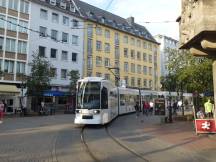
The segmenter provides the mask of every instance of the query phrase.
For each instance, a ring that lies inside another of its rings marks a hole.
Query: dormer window
[[[56,0],[50,0],[50,4],[55,6],[56,4]]]
[[[89,17],[93,18],[94,14],[95,13],[89,12]]]
[[[102,17],[101,22],[104,23],[105,23],[105,19],[106,18]]]
[[[75,6],[71,4],[70,5],[70,11],[75,13],[76,11]]]
[[[66,3],[63,1],[60,2],[60,7],[64,9],[66,9]]]

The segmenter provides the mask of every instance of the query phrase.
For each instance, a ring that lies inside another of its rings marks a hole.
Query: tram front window
[[[100,109],[100,89],[101,83],[99,82],[84,82],[79,85],[77,96],[78,101],[77,106],[78,109]]]

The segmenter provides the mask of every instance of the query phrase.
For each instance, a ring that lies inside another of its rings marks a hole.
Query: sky
[[[178,17],[181,13],[181,0],[86,0],[81,0],[100,8],[105,9],[109,6],[109,8],[106,10],[124,18],[128,18],[128,17],[132,16],[135,18],[135,22],[146,27],[153,36],[157,35],[158,34],[165,35],[173,38],[177,40],[179,40],[179,32],[178,23],[175,22]],[[169,23],[161,23],[165,21],[172,21]],[[109,5],[110,3],[111,1],[113,1],[112,2],[110,6]],[[144,23],[146,22],[152,22],[150,23]]]

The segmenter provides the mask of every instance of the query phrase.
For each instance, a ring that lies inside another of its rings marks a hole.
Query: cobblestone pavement
[[[9,118],[5,120],[3,124],[0,124],[0,162],[91,162],[93,161],[86,152],[80,141],[80,128],[73,124],[74,116],[69,114],[67,115],[60,115],[39,117]],[[154,162],[191,161],[201,162],[210,161],[216,161],[216,142],[216,136],[212,135],[203,135],[197,136],[194,131],[192,122],[179,122],[175,121],[171,124],[160,124],[160,118],[156,117],[144,117],[142,115],[136,119],[135,114],[131,114],[119,117],[110,124],[108,128],[111,134],[124,144],[149,160]],[[86,131],[85,136],[90,148],[101,161],[108,162],[116,161],[121,162],[141,161],[114,143],[107,135],[104,127],[94,128],[89,127]]]

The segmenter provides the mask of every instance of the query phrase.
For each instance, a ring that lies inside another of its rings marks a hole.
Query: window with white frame
[[[20,1],[16,0],[9,0],[8,3],[8,7],[9,9],[18,10],[18,2]]]
[[[125,41],[123,42],[127,44],[128,42],[128,36],[125,35],[123,39]]]
[[[29,2],[25,1],[26,0],[21,0],[20,3],[20,12],[28,14],[29,12]]]
[[[67,79],[67,69],[61,69],[61,79]]]
[[[77,62],[77,58],[78,54],[73,52],[72,55],[72,62]]]
[[[129,71],[128,62],[124,62],[124,72],[128,72]]]
[[[3,18],[1,19],[0,20],[0,28],[6,28],[4,27],[5,21],[3,20],[1,20],[6,18],[5,17],[4,15],[0,15],[0,18]]]
[[[147,87],[147,79],[144,79],[143,84],[144,87]]]
[[[102,58],[98,56],[96,58],[96,66],[101,66],[102,64]]]
[[[137,53],[137,60],[141,60],[141,54],[138,50]]]
[[[47,35],[47,28],[42,26],[40,26],[39,28],[40,34],[39,32],[39,36],[44,37],[48,36]]]
[[[146,63],[147,59],[147,54],[145,53],[143,53],[143,61],[145,61]]]
[[[5,60],[4,65],[4,72],[9,73],[14,73],[14,61]]]
[[[66,51],[62,51],[62,53],[61,60],[66,61],[68,60],[68,52]]]
[[[79,24],[78,20],[74,19],[72,21],[73,27],[77,28],[78,26],[79,28]]]
[[[3,50],[4,44],[4,38],[2,37],[0,37],[0,51]]]
[[[129,80],[128,76],[125,76],[124,79],[127,86],[129,82]]]
[[[70,34],[62,32],[62,42],[67,43],[70,41],[68,39],[69,35]]]
[[[58,23],[59,21],[59,15],[56,13],[52,13],[52,22],[54,23]]]
[[[131,72],[134,73],[135,73],[135,64],[131,63]]]
[[[108,53],[110,52],[110,44],[109,43],[105,43],[105,52]]]
[[[96,34],[98,35],[102,35],[102,28],[100,27],[96,27]]]
[[[152,75],[152,67],[149,67],[149,75]]]
[[[110,38],[110,31],[106,29],[105,32],[105,38]]]
[[[131,50],[131,58],[134,59],[135,59],[135,50]]]
[[[93,65],[92,57],[88,57],[87,61],[87,65],[88,69],[92,69]]]
[[[101,51],[102,49],[102,42],[100,41],[96,41],[96,49],[97,51]]]
[[[19,73],[24,74],[25,72],[25,63],[21,62],[17,62],[16,72]]]
[[[149,55],[149,63],[152,63],[152,55]]]
[[[18,44],[18,53],[25,54],[27,54],[27,42],[21,41],[19,39]]]
[[[152,88],[152,80],[149,80],[149,88]]]
[[[141,74],[142,73],[142,69],[141,65],[137,65],[137,73]]]
[[[58,31],[56,30],[51,30],[51,39],[55,40],[56,42],[58,39]]]
[[[69,18],[65,16],[63,16],[63,25],[68,26],[69,26]]]
[[[47,20],[48,18],[48,11],[44,9],[40,9],[40,18],[43,19]]]
[[[16,50],[16,40],[14,39],[7,38],[6,41],[6,51],[11,52],[15,52]]]
[[[28,31],[27,27],[28,29],[28,22],[20,20],[19,21],[19,26],[20,24],[19,28],[19,32],[23,33],[27,33]]]
[[[105,67],[109,67],[110,65],[110,59],[109,58],[105,58],[105,59],[104,63]]]
[[[128,48],[124,48],[124,57],[127,58],[128,58]]]
[[[39,56],[41,57],[45,57],[46,56],[45,51],[46,53],[46,47],[40,46],[39,47]]]
[[[146,49],[147,49],[147,44],[144,40],[143,44],[143,48]]]
[[[147,66],[143,66],[143,74],[146,75],[147,75]]]
[[[93,25],[92,24],[88,24],[87,29],[87,31],[88,37],[92,37],[93,33]]]
[[[72,35],[72,44],[74,45],[78,45],[78,36],[74,35]]]
[[[54,78],[58,77],[57,76],[57,69],[55,68],[50,68],[51,77]]]
[[[6,7],[6,1],[4,0],[0,0],[0,6],[2,7]]]
[[[131,40],[130,44],[132,45],[135,45],[135,39],[133,38],[131,38],[130,42]]]
[[[133,76],[131,79],[131,86],[135,86],[135,78]]]
[[[16,29],[17,25],[14,24],[17,24],[17,19],[9,17],[8,18],[7,29],[12,31],[16,31]],[[11,22],[13,23],[9,23],[9,21]]]
[[[141,78],[138,78],[137,81],[137,86],[139,86],[140,88],[141,84]]]
[[[50,54],[50,58],[55,59],[57,58],[57,49],[55,49],[51,48]]]

